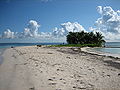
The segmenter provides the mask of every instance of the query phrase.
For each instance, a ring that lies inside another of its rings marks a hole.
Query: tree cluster
[[[97,32],[96,33],[90,32],[86,32],[83,31],[79,32],[69,32],[69,34],[67,36],[67,40],[68,44],[95,44],[97,46],[102,46],[105,42],[106,41],[102,38],[104,38],[101,33]]]

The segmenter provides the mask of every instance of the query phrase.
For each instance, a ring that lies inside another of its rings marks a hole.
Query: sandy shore
[[[95,55],[83,52],[78,51],[77,49],[64,47],[60,48],[55,48],[41,47],[37,48],[36,46],[32,46],[28,47],[21,47],[11,48],[6,50],[3,55],[4,59],[4,61],[2,65],[0,65],[0,90],[84,90],[119,90],[120,88],[120,59],[111,58],[106,56]]]

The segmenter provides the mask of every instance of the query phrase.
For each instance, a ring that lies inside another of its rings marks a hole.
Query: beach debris
[[[35,89],[34,85],[33,87],[29,88],[29,90],[35,90]]]
[[[41,47],[43,45],[37,45],[37,47]]]
[[[110,77],[110,75],[106,75],[109,77]]]
[[[73,86],[73,88],[76,88],[76,86]]]
[[[79,85],[81,86],[73,86],[74,89],[85,89],[87,88],[83,85]]]
[[[52,54],[54,53],[48,52],[48,54]]]
[[[53,81],[53,79],[48,79],[49,81]]]
[[[57,69],[58,72],[60,69]]]
[[[76,80],[78,82],[81,80]]]
[[[25,66],[27,63],[24,63]]]
[[[63,71],[65,70],[57,69],[57,71]]]
[[[61,78],[58,80],[66,80],[62,78]]]
[[[14,48],[12,45],[11,48]]]
[[[118,73],[118,76],[120,76],[120,73]]]
[[[63,80],[61,77],[60,80]]]

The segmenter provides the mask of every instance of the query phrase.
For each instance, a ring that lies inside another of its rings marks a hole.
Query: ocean
[[[3,51],[7,48],[14,47],[22,46],[26,46],[39,45],[50,45],[63,44],[61,43],[0,43],[0,64],[1,64],[3,59],[1,55],[2,55]],[[112,47],[110,48],[95,48],[94,50],[106,53],[115,54],[120,54],[120,42],[108,42],[104,45],[107,47]],[[113,47],[115,48],[112,48]]]
[[[18,47],[19,46],[27,46],[40,45],[52,45],[63,44],[61,43],[0,43],[0,49],[3,48]]]
[[[93,50],[100,51],[100,52],[110,53],[110,54],[120,54],[120,42],[106,42],[106,44],[105,45],[106,47],[105,48],[96,48]],[[107,48],[108,47],[108,48]]]

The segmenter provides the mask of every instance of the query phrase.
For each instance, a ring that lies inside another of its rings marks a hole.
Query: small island
[[[0,0],[0,90],[120,90],[120,0]]]
[[[108,56],[89,53],[80,50],[81,47],[89,46],[92,47],[101,47],[104,42],[102,35],[98,33],[93,34],[92,32],[88,33],[83,32],[73,33],[70,32],[67,37],[67,42],[70,44],[60,45],[39,45],[31,46],[17,47],[6,49],[2,56],[3,56],[4,60],[3,64],[0,67],[0,90],[7,90],[8,87],[9,89],[10,90],[16,90],[20,89],[21,90],[84,90],[92,90],[96,89],[101,90],[119,90],[120,84],[120,62],[119,64],[120,59],[118,58],[108,57]],[[85,33],[83,35],[79,36],[81,33]],[[84,41],[81,41],[81,38],[84,39]],[[95,37],[99,35],[99,38]],[[85,39],[87,36],[89,38]],[[72,37],[75,36],[77,37]]]
[[[79,32],[68,32],[70,33],[66,36],[67,40],[67,44],[64,44],[64,43],[60,45],[52,45],[50,46],[59,47],[88,47],[86,46],[91,47],[101,47],[105,46],[105,42],[104,37],[101,33],[97,32],[96,33],[90,32],[86,32],[83,31]]]

